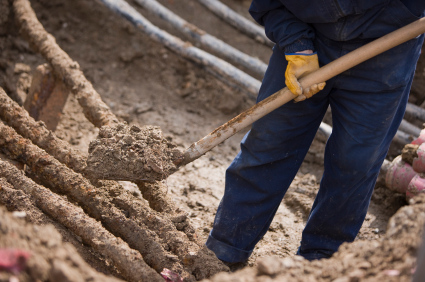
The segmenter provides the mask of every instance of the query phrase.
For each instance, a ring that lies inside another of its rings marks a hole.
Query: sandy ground
[[[118,117],[130,124],[160,126],[165,135],[183,149],[254,103],[243,93],[230,87],[203,68],[178,56],[138,31],[124,20],[111,13],[99,2],[93,1],[31,0],[33,7],[46,30],[54,35],[59,45],[75,60],[79,63],[86,76]],[[204,156],[176,172],[164,181],[172,198],[180,209],[189,213],[191,221],[201,239],[205,240],[212,226],[216,210],[224,191],[224,177],[226,169],[239,150],[239,143],[247,129],[226,141]],[[247,264],[250,268],[257,266],[257,259],[273,255],[282,258],[293,257],[299,245],[302,230],[319,187],[319,183],[323,170],[323,159],[324,143],[316,139],[299,171],[280,206],[268,232],[256,247]],[[17,98],[25,99],[32,73],[38,65],[45,62],[40,56],[32,52],[27,43],[17,35],[17,28],[11,28],[8,35],[0,35],[0,86]],[[159,0],[165,5],[187,20],[241,50],[266,62],[271,54],[271,49],[258,43],[225,24],[194,0],[181,1],[171,0]],[[389,192],[385,187],[377,186],[366,219],[356,241],[379,241],[385,234],[390,217],[406,203],[403,196]],[[70,95],[56,132],[58,136],[86,154],[89,143],[97,137],[98,130],[85,119],[75,98]],[[423,93],[418,90],[424,81],[424,67],[422,61],[419,65],[410,101],[419,104],[423,102]],[[155,24],[173,34],[189,39],[173,30],[170,26],[141,8],[136,8]],[[249,1],[224,0],[227,5],[246,16]],[[120,276],[113,268],[105,266],[103,260],[91,260],[90,264],[98,270],[111,275]],[[126,188],[140,195],[135,185],[129,182],[122,182]],[[401,148],[395,148],[391,159]]]

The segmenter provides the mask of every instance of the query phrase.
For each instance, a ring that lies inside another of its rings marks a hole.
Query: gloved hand
[[[326,84],[325,82],[313,85],[303,90],[297,78],[301,78],[306,75],[319,69],[319,66],[317,53],[312,53],[312,51],[308,50],[307,51],[299,52],[285,55],[286,60],[288,61],[288,65],[285,74],[285,82],[289,90],[294,94],[298,96],[294,101],[301,101],[311,97],[318,92],[324,88]],[[311,52],[311,54],[306,53]]]

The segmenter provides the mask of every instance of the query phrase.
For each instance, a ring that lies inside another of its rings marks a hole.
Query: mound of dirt
[[[182,157],[182,153],[177,149],[175,144],[164,138],[160,127],[156,126],[147,126],[139,127],[134,125],[130,127],[124,124],[120,124],[112,127],[101,127],[98,138],[90,143],[89,148],[89,155],[85,172],[89,178],[97,179],[120,180],[132,181],[143,180],[151,181],[164,179],[169,175],[177,170],[177,166],[172,162]]]
[[[62,237],[52,225],[41,226],[29,224],[6,211],[5,207],[0,207],[0,249],[3,253],[2,262],[2,266],[9,265],[10,273],[4,272],[0,272],[0,281],[19,281],[23,282],[30,281],[65,281],[69,282],[92,281],[116,282],[123,281],[113,277],[108,277],[92,269],[80,256],[71,244],[62,242]],[[9,259],[7,259],[5,254],[9,254]]]
[[[411,281],[412,274],[416,271],[416,261],[417,251],[421,243],[421,236],[425,222],[425,195],[420,195],[413,200],[410,206],[403,207],[390,219],[385,237],[378,241],[358,241],[341,245],[338,251],[329,259],[318,260],[310,262],[299,256],[292,258],[281,259],[274,257],[268,257],[259,261],[257,267],[247,268],[231,274],[223,273],[218,274],[209,280],[203,282],[219,282],[230,281],[235,282],[250,281],[307,281],[311,282],[318,281],[348,282],[357,281]]]

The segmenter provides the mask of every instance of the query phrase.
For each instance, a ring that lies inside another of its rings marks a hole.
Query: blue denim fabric
[[[309,148],[327,108],[331,106],[333,118],[333,132],[326,144],[324,163],[324,174],[320,184],[320,189],[314,203],[303,233],[299,253],[307,259],[318,259],[331,256],[343,242],[350,242],[354,240],[364,220],[378,173],[393,137],[403,117],[415,68],[423,41],[422,35],[361,64],[328,81],[325,89],[311,98],[299,103],[289,102],[256,122],[241,142],[241,150],[227,170],[225,192],[218,209],[212,230],[206,244],[220,259],[229,262],[239,262],[247,259],[257,243],[265,234],[289,186],[296,174]],[[287,64],[284,52],[275,47],[258,98],[259,102],[285,86],[285,72]],[[318,34],[313,42],[322,66],[365,44],[368,40],[355,40],[344,42],[337,42]]]
[[[424,0],[323,0],[319,1],[309,0],[253,0],[249,11],[251,15],[257,22],[265,27],[265,32],[269,39],[277,44],[280,49],[288,53],[311,49],[316,33],[319,32],[328,38],[337,41],[346,41],[356,39],[372,39],[377,38],[419,19],[418,15],[424,16]]]

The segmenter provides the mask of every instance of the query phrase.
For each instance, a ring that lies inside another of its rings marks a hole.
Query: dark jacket
[[[260,24],[264,26],[266,34],[270,40],[274,42],[287,53],[291,53],[303,50],[314,49],[313,40],[317,32],[335,41],[346,41],[360,39],[372,39],[380,37],[414,21],[424,15],[425,5],[425,0],[253,0],[249,10],[253,18]]]

